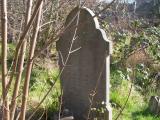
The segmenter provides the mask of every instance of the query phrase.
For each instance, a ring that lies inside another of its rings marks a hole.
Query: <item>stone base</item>
[[[105,120],[112,120],[112,109],[109,104],[107,107],[106,105],[106,109]]]

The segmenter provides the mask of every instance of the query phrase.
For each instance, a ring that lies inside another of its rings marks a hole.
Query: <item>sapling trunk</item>
[[[7,86],[7,92],[8,90],[9,89],[11,84],[16,71],[18,61],[18,57],[20,53],[20,49],[22,45],[25,40],[25,38],[27,34],[30,29],[31,26],[34,21],[37,14],[40,6],[43,0],[37,0],[37,2],[35,8],[31,17],[23,32],[22,33],[22,34],[18,43],[16,47],[16,50],[14,59],[13,63],[13,67],[9,82]]]
[[[11,104],[11,109],[10,116],[11,120],[14,120],[15,112],[17,104],[17,100],[16,100],[18,95],[20,83],[22,75],[23,69],[24,60],[25,54],[26,49],[27,41],[24,41],[24,43],[22,45],[19,58],[18,61],[18,68],[16,77],[16,81],[15,82],[13,94]],[[25,22],[26,20],[25,25],[26,27],[29,21],[31,16],[32,0],[28,0],[27,3],[26,17]]]
[[[1,18],[2,30],[1,29],[2,33],[2,90],[3,102],[2,106],[3,104],[3,120],[9,120],[9,110],[8,99],[6,93],[7,80],[7,0],[1,0],[1,16],[2,14]]]
[[[27,105],[27,101],[29,89],[29,85],[31,72],[33,64],[32,58],[33,58],[35,50],[37,37],[38,36],[39,28],[40,21],[41,17],[42,6],[43,2],[42,2],[39,9],[38,13],[36,17],[36,19],[33,29],[34,27],[33,35],[31,39],[30,48],[29,55],[27,63],[27,67],[25,79],[23,92],[22,101],[21,112],[20,116],[20,120],[25,120],[26,109]]]

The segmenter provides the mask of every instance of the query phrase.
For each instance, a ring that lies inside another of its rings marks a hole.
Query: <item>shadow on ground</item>
[[[145,109],[141,111],[134,112],[132,113],[132,117],[133,119],[131,120],[160,120],[160,116],[155,115],[151,113],[150,112],[148,108]],[[143,117],[142,118],[142,116],[143,116]],[[154,116],[154,117],[153,118],[153,116]]]

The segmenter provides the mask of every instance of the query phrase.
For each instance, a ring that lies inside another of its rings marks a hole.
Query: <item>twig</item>
[[[62,25],[59,29],[60,30],[56,30],[61,32],[59,33],[58,33],[56,37],[52,38],[50,38],[48,43],[45,45],[44,46],[42,49],[37,52],[37,54],[34,54],[36,55],[32,58],[34,59],[40,55],[48,46],[54,42],[64,33],[65,33],[66,29],[69,27],[70,27],[71,23],[74,21],[77,16],[78,15],[75,15],[68,25],[67,25],[64,29]],[[95,14],[93,17],[93,18],[98,17],[99,14],[100,14],[110,7],[116,0],[113,0],[112,2],[103,9],[101,11],[100,10],[98,14]],[[88,22],[86,20],[85,22],[80,25],[84,25]],[[78,26],[74,25],[76,26],[71,26],[71,27],[75,28],[74,27],[76,28]],[[81,5],[83,6],[85,3],[85,2]]]
[[[134,81],[135,77],[135,69],[133,67],[133,75],[131,79],[131,87],[129,88],[129,92],[126,100],[124,104],[124,105],[115,119],[115,120],[119,120],[118,119],[123,112],[126,106],[131,95],[131,92],[133,87],[133,83],[132,82]]]
[[[96,85],[94,89],[90,95],[91,95],[90,101],[89,112],[88,110],[87,120],[89,120],[90,115],[92,106],[93,104],[93,100],[96,94],[97,94],[97,90],[99,83],[101,79],[102,74],[105,66],[106,60],[106,56],[103,61],[103,63],[100,70],[98,78],[96,82]]]
[[[42,114],[39,118],[38,120],[41,120],[45,113],[46,113],[46,109],[44,109]]]
[[[63,90],[61,86],[61,93],[59,106],[59,110],[58,119],[60,120],[61,116],[61,113],[63,101]]]
[[[111,8],[109,7],[113,5],[112,4],[116,1],[118,0],[114,0],[110,3],[104,8],[96,14],[94,15],[96,16],[92,16],[94,17],[92,18],[97,17],[102,13],[109,8]]]
[[[21,112],[20,116],[20,120],[25,120],[26,109],[27,105],[27,100],[28,96],[29,86],[31,71],[33,63],[33,61],[30,61],[32,58],[33,57],[36,45],[36,42],[39,30],[39,26],[40,22],[42,9],[43,3],[44,2],[41,2],[40,7],[38,11],[38,14],[36,16],[36,20],[34,28],[34,32],[32,38],[31,44],[30,47],[29,56],[27,64],[26,76],[25,77],[24,86],[22,99]]]
[[[25,38],[30,28],[33,23],[38,12],[40,6],[43,0],[37,0],[37,3],[33,13],[33,15],[32,15],[30,20],[25,28],[25,29],[22,34],[18,43],[16,47],[16,50],[15,55],[13,61],[14,61],[13,68],[9,81],[7,85],[6,90],[7,91],[6,94],[8,93],[8,89],[10,88],[12,81],[16,71],[18,61],[18,57],[19,55],[20,49],[22,45],[25,40]]]
[[[57,77],[56,77],[55,81],[51,87],[42,99],[35,109],[35,110],[32,114],[32,116],[31,114],[28,120],[32,120],[31,119],[33,116],[37,111],[40,106],[44,101],[51,91],[55,85],[58,80],[58,79],[61,75],[63,72],[68,61],[70,57],[71,52],[70,54],[70,52],[73,46],[73,40],[75,39],[77,32],[77,27],[76,27],[73,37],[70,47],[68,53],[66,60],[64,63],[64,65],[61,70]],[[79,16],[80,12],[80,8],[77,14]],[[77,19],[77,25],[79,22],[79,17]]]
[[[13,120],[14,118],[16,108],[17,102],[16,100],[19,90],[21,78],[22,76],[23,68],[25,53],[27,42],[26,40],[22,45],[19,58],[18,61],[19,64],[18,69],[18,74],[16,75],[16,79],[14,87],[12,99],[11,104],[11,108],[10,119]],[[25,23],[26,21],[26,25],[27,25],[29,21],[31,16],[32,0],[28,0],[27,5],[26,19]]]

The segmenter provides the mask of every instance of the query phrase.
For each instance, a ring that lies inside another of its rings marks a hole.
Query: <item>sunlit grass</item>
[[[157,118],[149,112],[148,107],[148,101],[145,101],[145,100],[142,94],[135,89],[135,85],[132,89],[130,97],[126,105],[124,110],[120,116],[119,120],[160,120],[160,117]],[[118,84],[117,84],[116,88],[115,86],[111,88],[111,94],[110,92],[111,97],[111,101],[113,105],[113,120],[116,118],[120,111],[123,107],[126,101],[127,97],[128,96],[131,85],[131,81],[127,80],[124,79],[123,75],[116,74],[115,76],[114,72],[111,76],[112,83],[116,83],[112,81],[117,81]],[[122,81],[120,82],[118,82],[118,81]],[[121,74],[123,74],[122,72]]]
[[[30,107],[32,108],[36,107],[51,87],[54,83],[56,78],[57,78],[58,72],[58,70],[49,71],[43,70],[33,69],[32,74],[31,81],[32,85],[30,87],[30,95],[29,99]],[[59,77],[56,83],[53,88],[49,94],[46,99],[41,106],[43,108],[47,108],[53,111],[57,111],[59,107],[59,102],[60,90],[60,86]],[[34,73],[35,72],[37,73]]]

